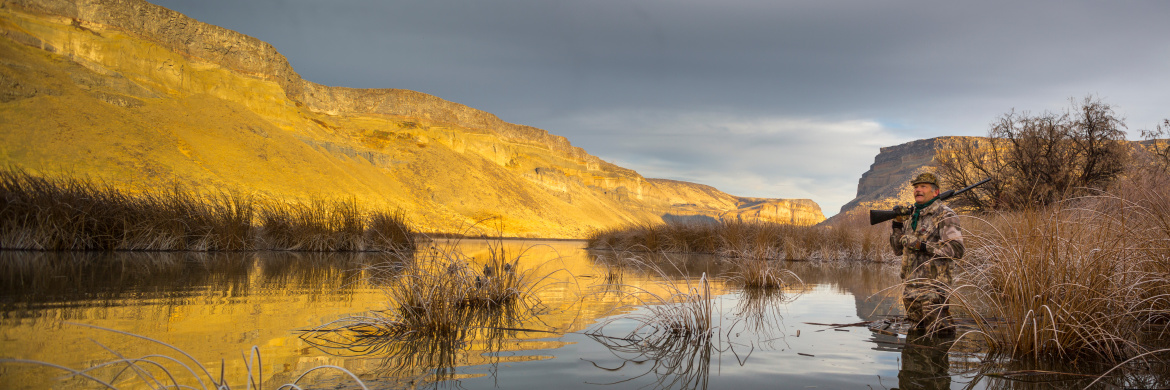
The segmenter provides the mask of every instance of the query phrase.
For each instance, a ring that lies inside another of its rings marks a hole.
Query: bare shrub
[[[1170,140],[1166,139],[1170,137],[1170,119],[1164,119],[1162,124],[1157,125],[1154,130],[1141,130],[1142,136],[1149,145],[1150,150],[1154,156],[1155,164],[1159,168],[1165,172],[1170,172]]]
[[[961,139],[943,148],[936,156],[940,177],[952,187],[963,188],[987,177],[994,178],[984,191],[966,193],[951,203],[953,208],[977,210],[1016,210],[1040,207],[1058,202],[1069,197],[1083,195],[1105,188],[1123,172],[1128,154],[1123,144],[1125,123],[1117,117],[1110,105],[1088,96],[1079,103],[1074,101],[1073,107],[1061,113],[1046,112],[1038,115],[1010,112],[996,119],[989,130],[987,140]]]

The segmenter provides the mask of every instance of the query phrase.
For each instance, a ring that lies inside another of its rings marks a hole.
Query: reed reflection
[[[961,375],[970,378],[969,387],[980,387],[1001,390],[1034,390],[1060,388],[1092,389],[1170,389],[1170,364],[1167,364],[1165,355],[1151,354],[1133,357],[1128,363],[1118,365],[1084,360],[1080,361],[1041,361],[1015,360],[1002,356],[981,354],[975,359],[969,359],[967,364],[951,362],[952,371],[958,368]],[[973,355],[970,351],[963,350],[957,355],[964,356]],[[957,354],[953,351],[959,348],[952,348],[952,357]]]
[[[653,388],[707,388],[714,358],[719,357],[719,361],[731,357],[740,366],[747,364],[750,356],[757,350],[774,349],[777,342],[786,343],[781,312],[784,305],[795,300],[797,296],[776,288],[763,289],[757,288],[744,289],[734,294],[717,297],[706,294],[701,282],[691,288],[679,290],[666,302],[644,307],[629,314],[610,318],[586,335],[609,350],[622,363],[615,367],[593,362],[594,367],[608,371],[639,370],[626,379],[599,384],[611,385],[638,382],[643,378],[653,378]],[[733,300],[736,304],[727,312],[722,312],[722,301]],[[632,329],[627,333],[618,333],[627,328]]]
[[[800,295],[777,289],[746,288],[739,293],[736,305],[733,309],[733,328],[742,322],[743,332],[735,332],[734,334],[753,338],[750,345],[759,345],[772,349],[775,341],[783,341],[787,335],[783,332],[785,328],[781,312],[787,303],[794,302]]]
[[[539,272],[539,266],[527,267],[520,261],[526,251],[505,250],[501,242],[489,245],[483,259],[478,261],[453,247],[432,246],[395,274],[376,280],[384,289],[390,308],[360,316],[347,317],[305,332],[300,336],[303,340],[329,354],[348,357],[364,356],[381,358],[379,376],[408,377],[433,383],[458,378],[456,367],[485,364],[493,365],[499,362],[498,352],[502,351],[506,340],[517,340],[523,333],[548,332],[535,313],[543,311],[544,306],[536,293],[537,286],[550,277]],[[535,322],[539,329],[526,329]]]
[[[296,291],[313,296],[322,295],[344,297],[372,273],[396,269],[404,260],[388,254],[261,252],[54,252],[0,251],[0,308],[8,318],[33,318],[44,314],[40,309],[49,308],[58,309],[63,319],[77,319],[79,310],[90,308],[108,308],[141,304],[147,302],[163,307],[203,303],[208,299],[234,299],[270,291]]]
[[[532,310],[516,302],[495,306],[468,306],[456,309],[451,315],[452,325],[423,328],[406,323],[413,320],[404,317],[420,315],[399,309],[371,313],[367,316],[345,318],[303,333],[301,339],[331,355],[347,357],[374,357],[379,359],[377,376],[403,378],[433,382],[458,379],[457,367],[500,363],[498,353],[505,350],[505,343],[521,338],[524,333],[543,332],[538,329],[528,329],[533,319],[528,313]]]
[[[622,384],[652,377],[656,388],[707,388],[712,364],[711,357],[731,355],[741,366],[758,346],[770,347],[775,341],[784,339],[781,307],[796,298],[799,294],[786,294],[793,284],[801,284],[795,274],[763,261],[746,264],[727,264],[723,259],[699,256],[666,255],[650,256],[642,254],[636,256],[599,256],[597,261],[605,268],[608,275],[623,275],[633,270],[648,276],[638,284],[621,283],[619,287],[605,290],[622,292],[632,304],[629,312],[603,320],[586,334],[623,362],[615,368],[593,362],[594,366],[607,371],[619,371],[630,367],[646,367],[628,378],[603,384]],[[722,303],[730,298],[736,302],[731,312],[724,312]],[[704,271],[711,271],[731,277],[714,278]],[[714,287],[726,287],[720,292]],[[608,279],[622,279],[614,276]]]
[[[607,371],[618,371],[623,369],[629,364],[639,366],[647,362],[651,362],[644,372],[627,379],[606,383],[591,383],[602,385],[615,385],[635,381],[643,377],[652,376],[656,378],[655,388],[706,389],[709,382],[712,355],[717,351],[718,341],[709,336],[695,335],[682,337],[664,338],[649,341],[644,339],[611,337],[595,333],[588,336],[608,349],[622,361],[621,366],[609,368],[594,363],[594,366]]]

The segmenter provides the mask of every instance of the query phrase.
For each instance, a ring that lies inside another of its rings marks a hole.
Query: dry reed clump
[[[675,221],[667,224],[632,224],[624,227],[599,231],[587,238],[587,246],[593,248],[629,250],[652,252],[683,252],[712,253],[718,249],[717,238],[713,231],[715,227],[711,223],[703,222]]]
[[[541,305],[536,293],[537,286],[553,274],[540,274],[541,266],[522,270],[519,263],[526,253],[512,253],[504,251],[502,241],[489,246],[489,256],[480,264],[455,249],[458,245],[452,244],[447,247],[433,246],[423,253],[417,255],[411,263],[380,283],[384,284],[391,309],[364,316],[347,318],[315,329],[303,337],[334,346],[350,345],[349,340],[357,338],[402,341],[420,337],[466,339],[469,329],[490,326],[489,322],[500,322],[499,316],[506,315],[509,321],[519,322],[528,317],[530,309]]]
[[[665,293],[655,293],[633,286],[626,286],[631,290],[625,293],[637,303],[633,312],[603,320],[585,333],[618,355],[631,355],[626,360],[639,362],[652,361],[652,366],[643,374],[616,383],[621,383],[652,373],[658,377],[657,388],[687,388],[704,387],[709,374],[710,355],[717,347],[717,342],[713,340],[716,330],[715,317],[718,313],[715,307],[709,280],[704,272],[697,281],[687,279],[681,282],[672,282],[664,270],[653,264],[641,264],[640,268],[659,273]],[[622,335],[605,335],[607,329],[627,327],[632,320],[632,329]]]
[[[781,267],[778,262],[765,259],[745,259],[735,263],[734,268],[727,282],[745,289],[762,290],[779,289],[787,285],[802,284],[800,278],[792,271]]]
[[[259,246],[265,249],[303,251],[376,251],[409,252],[414,250],[413,233],[408,229],[403,212],[390,213],[382,211],[366,212],[355,199],[332,200],[314,199],[307,203],[269,203],[261,207],[259,214]]]
[[[1170,211],[1170,197],[1156,186],[1129,191],[1067,200],[1046,209],[996,214],[967,224],[969,253],[960,263],[964,271],[953,290],[950,305],[975,319],[976,332],[983,335],[994,354],[1019,359],[1118,362],[1146,351],[1151,342],[1166,338],[1164,320],[1170,311],[1170,276],[1166,265],[1170,258]],[[1163,331],[1151,333],[1146,326],[1160,321]]]
[[[662,280],[661,284],[666,293],[654,293],[642,288],[629,286],[632,291],[627,293],[631,298],[637,302],[636,306],[642,309],[630,315],[601,322],[592,333],[601,335],[606,327],[621,319],[633,319],[637,325],[628,334],[620,339],[633,340],[648,346],[663,345],[676,342],[676,338],[687,340],[710,338],[714,330],[713,318],[715,314],[709,281],[705,272],[697,281],[685,280],[681,282],[664,282],[672,279],[658,266],[646,264],[641,267],[658,273]]]
[[[355,200],[333,201],[315,200],[307,204],[263,203],[252,196],[233,191],[197,192],[178,186],[168,189],[133,194],[86,180],[37,177],[22,171],[0,171],[0,249],[67,251],[229,251],[252,250],[363,251],[413,251],[413,235],[401,213],[364,212]]]
[[[413,383],[453,379],[456,374],[455,366],[475,364],[472,359],[480,359],[490,361],[499,357],[492,353],[503,350],[510,339],[514,339],[525,330],[521,321],[526,315],[515,312],[517,305],[494,306],[461,311],[465,314],[461,326],[439,332],[417,329],[411,331],[391,317],[394,313],[374,312],[367,316],[356,316],[336,321],[306,332],[300,338],[330,354],[341,356],[376,356],[381,360],[380,368],[395,376],[408,378]]]
[[[886,238],[887,232],[860,222],[857,217],[832,226],[808,226],[752,221],[730,221],[708,222],[671,221],[661,224],[647,224],[633,225],[595,232],[586,240],[589,248],[625,251],[708,253],[735,258],[758,259],[813,260],[861,260],[882,261],[890,257]]]
[[[63,371],[70,374],[62,377],[62,384],[70,388],[77,387],[87,382],[109,389],[136,389],[140,388],[157,389],[231,389],[232,387],[226,379],[221,361],[220,375],[216,376],[199,360],[175,346],[144,336],[92,325],[66,323],[66,324],[92,328],[144,340],[178,353],[178,357],[155,353],[136,358],[127,357],[99,343],[98,345],[112,354],[115,359],[96,363],[87,368],[75,369],[48,362],[19,359],[0,359],[0,364],[11,365],[32,365]],[[246,363],[246,377],[237,383],[247,389],[265,389],[263,363],[257,347],[253,347]],[[369,389],[356,375],[342,367],[324,365],[307,370],[279,388],[284,389],[300,388],[298,383],[324,370],[335,370],[363,389]],[[5,369],[10,375],[14,369]]]
[[[456,250],[458,242],[454,241],[446,245],[429,247],[404,268],[391,271],[381,281],[390,303],[390,309],[340,319],[304,332],[301,339],[336,355],[376,355],[384,358],[383,365],[391,372],[399,375],[420,374],[434,377],[418,379],[436,381],[453,378],[455,365],[467,362],[472,350],[488,352],[502,350],[505,338],[514,338],[541,303],[536,295],[538,286],[555,273],[541,274],[542,267],[522,268],[520,263],[527,250],[515,252],[505,251],[502,240],[489,244],[488,258],[476,260]]]

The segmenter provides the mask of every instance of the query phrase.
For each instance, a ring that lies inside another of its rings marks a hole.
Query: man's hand
[[[924,241],[920,239],[917,235],[913,234],[904,234],[898,241],[906,248],[918,251],[925,250]]]
[[[895,222],[901,223],[908,219],[911,212],[912,214],[912,208],[906,206],[898,205],[893,208],[893,210],[897,215],[894,219]]]

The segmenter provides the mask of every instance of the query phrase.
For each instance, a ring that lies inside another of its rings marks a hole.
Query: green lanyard
[[[936,197],[922,204],[916,204],[912,216],[912,231],[916,231],[917,227],[920,217],[920,212],[934,203],[938,199]]]

